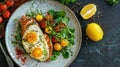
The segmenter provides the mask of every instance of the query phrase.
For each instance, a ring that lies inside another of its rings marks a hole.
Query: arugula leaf
[[[67,40],[71,43],[69,43],[70,46],[74,45],[75,41],[74,43],[74,37],[70,38]]]
[[[55,14],[54,18],[55,16],[55,18],[62,17],[63,17],[67,14],[63,11],[56,11]]]
[[[65,16],[63,17],[59,17],[55,19],[55,22],[58,23],[63,22],[66,26],[68,24],[69,20],[69,18]]]
[[[69,31],[74,33],[75,29],[71,28],[69,28]]]
[[[46,49],[44,45],[43,47],[44,51],[43,49],[44,54],[43,52],[44,56],[47,56],[47,51],[44,49]]]
[[[55,11],[54,10],[49,10],[48,13],[53,16],[54,19]]]
[[[21,47],[23,47],[22,44],[22,39],[21,28],[20,21],[16,18],[13,20],[18,23],[17,29],[14,35],[15,39],[16,40],[12,41],[12,43]]]
[[[17,30],[15,35],[15,39],[20,42],[22,42],[22,41],[21,28],[20,21],[19,20],[15,18],[14,21],[17,22],[18,22]]]
[[[62,50],[62,54],[65,59],[67,59],[69,56],[69,51],[68,53],[67,48],[63,48]]]
[[[119,2],[119,0],[107,0],[107,2],[111,5],[117,5]]]
[[[53,18],[63,17],[67,14],[63,11],[55,11],[51,9],[51,10],[48,11],[49,14],[53,16]]]
[[[62,21],[62,17],[59,17],[55,19],[55,22],[58,23]]]
[[[65,3],[66,4],[72,3],[71,2],[71,0],[66,0]]]
[[[51,56],[50,57],[51,60],[56,60],[58,58],[56,57],[60,55],[60,51],[53,51],[53,55]]]
[[[53,55],[51,57],[50,55],[50,60],[56,60],[57,58],[57,56]]]
[[[16,18],[15,17],[14,22],[21,22]]]
[[[35,16],[39,14],[43,15],[42,11],[40,10],[33,11],[31,10],[26,12],[26,16],[28,16],[32,18],[33,18],[37,17]]]
[[[77,1],[75,0],[56,0],[63,4],[67,4],[74,3]]]
[[[65,16],[63,17],[61,22],[63,22],[66,26],[68,24],[69,20],[69,18]]]
[[[53,55],[54,54],[58,56],[60,55],[60,51],[53,51]]]
[[[57,0],[60,2],[64,4],[65,0]]]
[[[74,29],[67,27],[67,29],[71,36],[72,34],[74,37]]]
[[[77,1],[75,0],[71,0],[71,3],[75,3]]]

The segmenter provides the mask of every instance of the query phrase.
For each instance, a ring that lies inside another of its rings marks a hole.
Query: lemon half
[[[85,5],[82,9],[80,13],[80,15],[81,15],[83,19],[88,19],[92,17],[94,14],[95,16],[95,14],[97,10],[96,5],[94,4],[87,4],[89,5]]]

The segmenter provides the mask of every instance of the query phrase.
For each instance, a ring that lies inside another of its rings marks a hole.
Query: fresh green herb
[[[55,19],[56,24],[57,23],[61,22],[62,18],[63,17],[59,17]]]
[[[14,22],[19,22],[17,23],[21,22],[16,18],[15,17]]]
[[[57,58],[57,56],[56,55],[52,55],[51,57],[50,55],[50,60],[56,60]]]
[[[59,11],[49,10],[48,13],[54,17],[52,18],[64,17],[66,15],[64,11]]]
[[[69,18],[65,16],[63,17],[59,16],[61,17],[56,18],[55,21],[57,23],[63,22],[66,26],[67,25],[69,21]]]
[[[61,22],[63,22],[66,26],[68,24],[69,20],[69,18],[65,16],[63,17]]]
[[[65,16],[63,17],[59,17],[55,19],[56,23],[60,24],[58,23],[62,22],[67,26],[64,28],[60,30],[62,31],[58,32],[60,33],[53,31],[52,32],[50,35],[50,37],[54,36],[58,39],[56,40],[68,39],[69,43],[70,44],[66,47],[62,48],[62,50],[58,52],[59,51],[52,51],[54,52],[50,59],[52,60],[56,60],[57,59],[57,55],[58,57],[60,53],[62,54],[65,59],[69,57],[69,56],[73,54],[73,52],[67,49],[74,45],[74,37],[75,39],[74,34],[75,29],[71,28],[68,26],[69,18]]]
[[[47,52],[45,46],[43,46],[44,52],[43,51],[45,57],[46,55],[47,57]]]
[[[16,18],[13,20],[18,23],[17,29],[14,35],[15,39],[16,40],[11,42],[14,44],[16,44],[22,47],[22,39],[21,28],[20,21]]]
[[[56,60],[57,58],[57,56],[59,56],[61,52],[59,51],[57,51],[53,50],[53,55],[49,58],[52,60]]]
[[[75,3],[77,1],[75,0],[56,0],[59,1],[61,3],[66,4]]]
[[[49,10],[48,13],[54,17],[55,11],[53,10]]]
[[[65,59],[69,57],[69,53],[67,47],[64,47],[62,50],[62,54]]]
[[[17,30],[15,34],[15,39],[20,42],[22,42],[22,41],[21,28],[20,21],[17,19],[13,20],[18,23]]]
[[[119,2],[119,0],[107,0],[107,2],[111,5],[117,5]]]
[[[63,17],[67,14],[63,11],[56,11],[54,16],[55,18],[62,17]]]
[[[27,12],[26,12],[26,16],[32,17],[31,18],[35,18],[37,14],[37,15],[40,14],[40,15],[43,15],[43,14],[41,10],[38,10],[38,9],[34,9],[35,7],[34,7],[35,2],[32,3],[31,7],[30,7],[30,10],[27,10]],[[37,8],[37,7],[36,8]]]
[[[41,10],[38,10],[34,11],[27,11],[26,16],[28,16],[32,18],[33,18],[37,17],[35,16],[39,14],[41,15],[42,14]]]

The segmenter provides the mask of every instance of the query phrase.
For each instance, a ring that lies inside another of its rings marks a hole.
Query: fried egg
[[[41,30],[37,24],[31,24],[26,30],[24,34],[23,33],[22,42],[23,46],[27,53],[29,53],[30,56],[40,61],[46,61],[49,57],[49,48],[46,41],[42,31]]]

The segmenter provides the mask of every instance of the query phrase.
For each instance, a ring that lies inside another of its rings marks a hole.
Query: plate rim
[[[79,46],[77,51],[76,49],[76,52],[73,57],[65,66],[66,67],[70,65],[77,57],[79,53],[81,47],[82,41],[82,34],[81,25],[78,19],[72,10],[67,6],[58,2],[59,1],[49,0],[47,1],[52,1],[59,4],[60,5],[65,7],[65,9],[69,10],[74,17],[77,22],[78,22],[79,32],[80,32],[79,35],[80,40],[79,41],[80,46]],[[5,36],[5,40],[6,46],[8,53],[14,62],[19,66],[22,66],[20,64],[16,62],[9,50],[10,49],[7,45],[7,40],[6,42],[7,36],[6,38],[7,33],[6,33],[8,29],[8,24],[11,18],[14,14],[20,7],[24,6],[24,4],[26,4],[30,2],[35,2],[33,1],[28,1],[22,4],[14,11],[9,19],[7,25],[6,23]],[[39,2],[41,1],[35,0]],[[47,0],[45,0],[45,1],[46,1]]]

